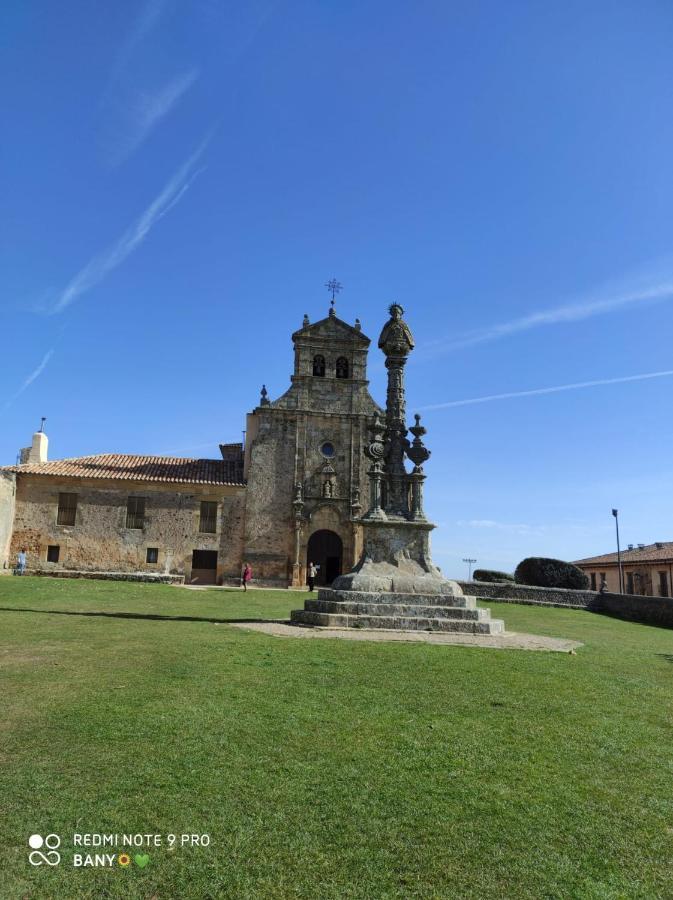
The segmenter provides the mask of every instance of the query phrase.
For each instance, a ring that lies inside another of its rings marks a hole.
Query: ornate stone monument
[[[445,579],[430,558],[430,533],[435,526],[427,520],[423,508],[424,464],[431,454],[422,441],[426,431],[416,414],[414,426],[406,430],[404,368],[414,343],[410,329],[403,319],[403,308],[397,304],[390,306],[390,318],[382,330],[378,344],[385,355],[388,378],[385,424],[377,417],[371,427],[367,455],[371,462],[368,472],[370,483],[369,509],[359,520],[363,530],[363,551],[359,562],[352,571],[335,579],[330,588],[320,589],[317,600],[307,599],[304,609],[292,611],[292,624],[334,627],[349,627],[462,632],[477,634],[495,634],[504,632],[504,622],[491,619],[489,610],[477,608],[475,598],[466,596],[456,582]],[[405,456],[414,466],[410,474],[405,467]],[[411,442],[407,436],[409,431],[415,436]]]

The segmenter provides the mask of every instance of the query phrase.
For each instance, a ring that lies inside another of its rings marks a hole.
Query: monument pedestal
[[[475,598],[463,595],[426,595],[386,592],[342,591],[325,588],[319,591],[317,599],[307,600],[302,610],[296,610],[291,612],[291,624],[332,628],[351,628],[445,632],[488,635],[504,633],[504,621],[490,618],[490,610],[477,608]]]
[[[335,628],[356,628],[448,632],[490,635],[504,633],[504,622],[491,619],[489,610],[477,608],[475,597],[465,596],[456,582],[445,579],[431,561],[429,549],[429,533],[434,527],[431,523],[390,520],[364,520],[360,521],[364,531],[364,551],[360,561],[353,571],[336,579],[330,588],[320,589],[317,599],[307,599],[303,609],[291,612],[291,624]]]

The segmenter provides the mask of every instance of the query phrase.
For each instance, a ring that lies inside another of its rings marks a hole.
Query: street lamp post
[[[623,574],[621,558],[619,533],[618,518],[618,509],[612,509],[612,514],[615,519],[616,529],[617,551],[620,593],[624,593]]]
[[[472,564],[476,562],[477,560],[473,558],[463,558],[463,562],[468,564],[468,581],[471,581],[471,570]]]

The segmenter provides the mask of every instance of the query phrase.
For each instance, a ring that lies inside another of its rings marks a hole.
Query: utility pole
[[[618,518],[618,509],[612,509],[612,514],[615,519],[616,529],[617,551],[620,593],[624,593],[623,573],[621,557],[619,533]]]
[[[474,558],[463,558],[463,562],[468,564],[468,581],[471,581],[471,578],[472,564],[478,561]]]

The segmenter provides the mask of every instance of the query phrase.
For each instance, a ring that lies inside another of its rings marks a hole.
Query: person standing
[[[317,567],[312,563],[314,562],[309,562],[307,573],[307,581],[310,592],[313,592],[314,588],[315,579],[317,575]]]
[[[246,562],[244,566],[242,574],[241,583],[246,592],[248,584],[252,579],[252,569],[250,565]]]
[[[17,558],[17,575],[24,575],[26,567],[27,559],[27,552],[25,547],[19,551]]]

